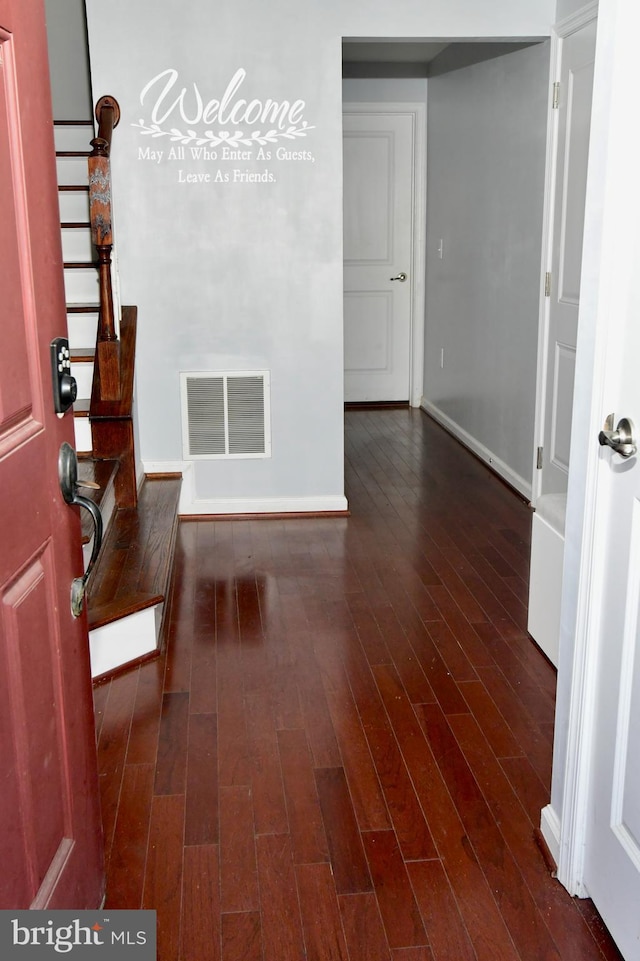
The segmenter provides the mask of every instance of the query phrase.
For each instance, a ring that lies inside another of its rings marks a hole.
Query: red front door
[[[53,408],[49,345],[55,336],[65,336],[66,326],[44,10],[42,0],[0,0],[0,387],[0,908],[88,908],[100,906],[103,894],[102,849],[86,620],[71,617],[70,582],[83,570],[77,510],[64,504],[57,479],[58,450],[64,440],[72,442],[71,414],[58,419]]]

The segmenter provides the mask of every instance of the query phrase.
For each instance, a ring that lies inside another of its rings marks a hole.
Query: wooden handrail
[[[107,96],[102,96],[96,105],[95,114],[98,124],[98,136],[95,140],[102,140],[106,145],[106,152],[109,153],[111,144],[113,129],[118,125],[120,118],[120,110],[118,102],[113,97]]]
[[[104,96],[97,103],[95,113],[98,124],[98,135],[91,141],[92,151],[88,158],[89,176],[89,199],[92,240],[98,254],[99,291],[100,301],[96,353],[96,362],[99,378],[101,400],[118,400],[121,392],[120,375],[120,353],[115,321],[111,275],[112,235],[111,184],[110,159],[112,134],[120,119],[120,108],[114,97]]]

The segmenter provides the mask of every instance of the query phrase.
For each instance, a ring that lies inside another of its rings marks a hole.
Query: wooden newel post
[[[123,306],[119,325],[114,314],[112,283],[112,256],[113,244],[110,158],[112,134],[120,118],[119,105],[113,97],[103,95],[96,104],[95,113],[98,124],[98,135],[91,141],[92,151],[88,159],[89,173],[89,197],[92,240],[96,250],[100,300],[94,376],[90,409],[93,455],[117,460],[119,465],[115,480],[115,498],[118,507],[135,507],[137,502],[137,485],[133,419],[133,396],[137,309]]]
[[[111,274],[111,258],[112,244],[107,244],[97,245],[100,300],[100,328],[98,340],[113,341],[117,340],[113,302],[113,296]]]

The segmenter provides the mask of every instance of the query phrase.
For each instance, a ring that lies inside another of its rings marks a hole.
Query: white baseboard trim
[[[312,497],[264,498],[239,498],[195,499],[189,502],[180,503],[179,514],[184,515],[228,515],[267,514],[308,514],[346,512],[348,508],[346,497],[336,496],[310,496]]]
[[[182,473],[184,475],[192,470],[192,462],[179,460],[173,461],[152,461],[142,460],[142,467],[144,474],[161,474]]]
[[[438,422],[450,433],[484,462],[510,485],[527,499],[531,500],[532,490],[531,484],[515,472],[503,461],[449,417],[437,406],[423,397],[420,407]]]
[[[560,821],[555,811],[550,804],[541,810],[541,817],[540,828],[542,835],[555,862],[558,866],[560,858]]]
[[[90,631],[89,640],[92,678],[100,677],[144,656],[153,652],[157,649],[164,605],[160,603]]]
[[[269,514],[290,514],[345,513],[348,509],[348,501],[344,495],[316,495],[305,497],[206,498],[198,498],[195,488],[195,474],[192,461],[152,462],[144,461],[144,469],[146,474],[181,473],[183,478],[178,513],[182,516]]]

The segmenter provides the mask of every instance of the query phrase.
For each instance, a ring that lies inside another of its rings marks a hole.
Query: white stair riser
[[[98,302],[99,298],[98,271],[93,267],[75,269],[65,269],[64,273],[66,304]]]
[[[96,309],[96,313],[80,313],[82,314],[71,313],[67,314],[67,323],[69,344],[71,348],[79,348],[81,349],[95,346],[97,336],[98,314]]]
[[[87,399],[91,397],[91,392],[93,373],[93,362],[76,362],[72,361],[71,368],[71,374],[76,379],[77,387],[77,397],[80,399]]]
[[[145,655],[153,652],[157,649],[162,619],[163,603],[143,610],[91,631],[89,637],[91,668],[92,677],[95,678],[112,671]]]
[[[92,449],[91,432],[90,425],[88,417],[74,417],[75,448],[78,453],[91,453]]]
[[[86,185],[88,182],[88,163],[86,157],[58,157],[56,160],[57,174],[58,185]]]
[[[90,143],[94,136],[95,136],[92,125],[84,124],[76,125],[54,125],[54,133],[55,147],[56,151],[75,151],[82,150],[87,151],[91,150]]]
[[[62,240],[63,258],[65,262],[76,261],[93,261],[96,256],[95,250],[91,240],[91,233],[89,227],[85,228],[63,228],[61,232],[62,236]]]
[[[60,222],[89,222],[89,197],[87,191],[61,191],[59,194]]]

